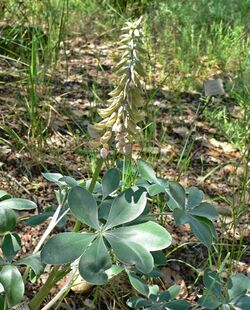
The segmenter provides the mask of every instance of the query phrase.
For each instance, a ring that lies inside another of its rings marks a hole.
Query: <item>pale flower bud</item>
[[[109,152],[108,149],[107,149],[103,147],[100,151],[100,155],[102,158],[106,158],[107,157]]]
[[[124,145],[125,144],[121,142],[117,142],[116,145],[117,150],[121,152],[122,152]]]
[[[115,130],[115,132],[119,133],[123,131],[123,127],[124,128],[122,124],[121,124],[117,125],[117,126]]]
[[[109,131],[105,132],[105,133],[100,139],[101,144],[107,144],[107,143],[110,139],[112,134],[111,131]]]
[[[127,144],[123,147],[123,151],[122,149],[124,155],[128,155],[131,154],[132,150],[132,145],[131,144]]]
[[[116,138],[116,140],[124,143],[125,141],[125,137],[123,133],[123,132],[119,133],[118,133],[115,138]]]

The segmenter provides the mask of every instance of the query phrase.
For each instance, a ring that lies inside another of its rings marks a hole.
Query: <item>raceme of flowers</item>
[[[115,141],[116,149],[122,154],[127,155],[131,153],[133,144],[140,136],[141,128],[137,125],[143,118],[143,114],[140,109],[143,105],[143,94],[142,79],[146,75],[142,64],[146,51],[142,48],[143,44],[141,24],[141,18],[134,22],[128,22],[124,28],[122,29],[124,32],[119,43],[119,50],[124,51],[120,61],[117,66],[116,73],[119,78],[118,86],[109,94],[111,97],[108,101],[109,105],[107,108],[99,109],[98,112],[103,119],[102,121],[93,125],[89,125],[88,129],[89,133],[94,140],[90,144],[95,147],[101,147],[100,154],[104,159],[108,154],[111,142]]]

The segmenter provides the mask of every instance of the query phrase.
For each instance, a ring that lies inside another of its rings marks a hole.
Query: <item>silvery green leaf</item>
[[[102,180],[102,184],[103,198],[104,199],[108,196],[118,188],[120,183],[120,173],[118,169],[114,168],[110,169],[105,173],[105,174]]]
[[[5,293],[7,297],[8,302],[10,305],[14,305],[18,303],[23,299],[24,293],[24,285],[22,277],[19,271],[16,266],[10,265],[5,265],[0,272],[0,282],[4,288]]]
[[[98,237],[93,242],[86,250],[83,254],[80,260],[79,265],[79,269],[80,275],[88,282],[97,285],[101,285],[107,283],[108,277],[105,271],[112,267],[112,263],[111,259],[102,237]]]
[[[113,234],[106,233],[105,236],[112,248],[116,257],[122,262],[125,264],[130,265],[135,265],[135,266],[140,272],[144,273],[148,273],[153,270],[154,263],[152,255],[141,245],[134,242],[132,242],[128,240],[124,240],[123,238],[117,237]]]
[[[41,252],[41,259],[42,263],[47,264],[58,265],[70,263],[74,261],[82,255],[86,249],[94,239],[96,235],[92,233],[65,232],[54,236],[50,239],[47,242],[44,246]]]
[[[149,251],[156,251],[164,249],[170,245],[172,241],[172,238],[165,228],[154,222],[149,221],[144,223],[140,224],[123,227],[118,228],[114,230],[107,232],[109,236],[111,235],[117,238],[125,240],[131,242],[143,245],[143,247]]]
[[[37,208],[37,205],[33,202],[27,199],[17,198],[11,198],[0,202],[0,208],[3,207],[9,208],[11,209],[20,211],[21,210],[31,210]]]
[[[96,228],[94,229],[99,229],[98,212],[98,207],[96,201],[91,193],[85,189],[79,186],[76,186],[70,189],[68,196],[68,204],[71,211],[77,219],[91,227]]]
[[[146,196],[146,192],[140,189],[137,190],[127,189],[114,199],[110,209],[109,215],[107,219],[107,222],[104,228],[107,230],[111,228],[122,224],[127,223],[137,218],[145,209],[147,200]]]

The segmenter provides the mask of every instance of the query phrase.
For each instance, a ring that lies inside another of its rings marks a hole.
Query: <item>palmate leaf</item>
[[[250,297],[246,295],[242,295],[242,296],[237,297],[239,298],[234,299],[234,302],[233,302],[235,306],[242,310],[249,310],[250,304]]]
[[[104,229],[107,230],[111,228],[122,224],[127,223],[137,218],[144,210],[146,206],[147,199],[145,190],[139,189],[135,190],[131,189],[127,189],[114,199],[113,203],[112,203],[106,225],[105,225]]]
[[[53,216],[54,212],[52,211],[48,212],[50,211],[46,211],[43,213],[32,216],[28,219],[25,221],[25,225],[33,226],[42,224],[44,222],[50,217]]]
[[[165,192],[165,190],[162,185],[156,184],[152,184],[148,186],[147,190],[150,196],[154,196]]]
[[[205,246],[210,247],[213,241],[213,238],[216,237],[216,234],[213,223],[205,218],[200,217],[191,215],[188,211],[179,209],[175,209],[174,212],[174,218],[177,225],[182,225],[188,223],[190,226],[192,231],[198,240],[200,240]]]
[[[149,287],[149,292],[148,296],[152,301],[156,301],[158,300],[158,296],[160,289],[158,285],[151,285],[147,286]]]
[[[216,210],[213,206],[208,203],[204,202],[202,202],[197,206],[189,211],[189,214],[198,216],[206,218],[212,221],[217,219],[218,215],[217,211]]]
[[[214,227],[212,223],[204,218],[194,217],[196,216],[190,216],[188,213],[188,222],[190,225],[192,231],[199,241],[200,240],[205,246],[209,247],[213,244],[212,243],[214,237],[216,238]]]
[[[203,280],[205,288],[203,296],[198,300],[198,304],[211,310],[219,309],[224,310],[229,309],[227,310],[238,308],[236,309],[248,310],[250,306],[250,298],[246,294],[250,287],[250,279],[242,274],[237,274],[229,278],[227,282],[227,292],[225,289],[220,278],[219,274],[215,272],[210,270],[206,270],[204,274]]]
[[[200,217],[190,214],[188,210],[175,209],[173,213],[175,221],[177,225],[182,225],[187,223],[190,224],[191,229],[194,234],[197,238],[199,240],[205,245],[208,247],[210,247],[212,243],[213,239],[217,237],[216,232],[214,228],[214,226],[212,222],[204,217]]]
[[[218,215],[216,209],[211,205],[205,202],[202,202],[203,196],[203,192],[194,187],[187,190],[188,197],[183,187],[178,183],[172,183],[172,181],[169,185],[169,190],[171,194],[172,204],[173,202],[177,205],[173,209],[173,213],[175,221],[177,225],[190,224],[191,229],[195,235],[202,243],[208,247],[210,247],[212,243],[213,239],[217,237],[212,221],[216,219]]]
[[[135,265],[138,271],[145,273],[150,273],[154,265],[154,259],[150,251],[154,253],[170,245],[171,241],[171,237],[167,231],[157,223],[150,221],[132,225],[132,222],[142,214],[146,206],[147,199],[145,190],[137,187],[126,190],[114,199],[109,208],[106,224],[103,226],[99,226],[98,217],[98,207],[94,196],[85,189],[77,186],[70,190],[68,200],[69,207],[74,215],[82,222],[95,229],[95,233],[62,233],[51,238],[44,246],[41,253],[42,263],[51,264],[64,264],[72,262],[80,257],[79,266],[79,270],[82,277],[87,281],[94,284],[103,284],[107,282],[107,276],[106,272],[111,266],[111,257],[110,250],[118,260],[126,265]],[[115,227],[129,222],[130,226]]]
[[[242,274],[237,274],[233,276],[232,276],[228,279],[227,286],[228,290],[229,302],[234,305],[238,308],[242,310],[248,310],[250,307],[250,296],[246,295],[250,288],[250,279],[246,276]]]
[[[79,185],[77,181],[73,178],[69,176],[64,176],[58,180],[60,181],[58,182],[65,182],[68,186],[73,187],[77,186]]]
[[[172,286],[168,289],[165,291],[160,293],[159,297],[159,301],[161,302],[166,301],[166,302],[168,301],[176,298],[180,292],[180,288],[181,289],[179,285],[174,285]]]
[[[105,271],[112,267],[112,263],[111,259],[102,237],[100,236],[89,246],[82,256],[79,263],[79,271],[81,276],[88,282],[92,284],[99,285],[107,283],[108,277]]]
[[[142,185],[152,197],[153,196],[165,191],[167,195],[167,205],[172,211],[177,225],[182,225],[188,223],[196,237],[209,248],[211,246],[213,239],[217,237],[217,235],[212,221],[216,220],[218,216],[216,209],[208,203],[202,201],[204,196],[202,191],[195,187],[189,187],[186,192],[180,183],[171,181],[169,183],[162,179],[156,177],[155,173],[151,166],[140,159],[137,163],[139,172],[144,179],[153,184],[149,184],[144,185],[145,181]],[[139,187],[140,182],[138,182]]]
[[[0,273],[0,282],[4,288],[8,301],[9,304],[12,305],[19,303],[22,299],[24,294],[24,285],[21,274],[20,273],[16,266],[11,265],[7,265],[2,268],[2,269]]]
[[[198,300],[198,304],[203,307],[207,309],[214,310],[218,308],[222,303],[220,299],[218,299],[216,295],[215,295],[210,291],[205,291],[204,295]]]
[[[58,207],[57,205],[52,205],[52,206],[45,208],[44,212],[36,215],[32,216],[23,223],[26,225],[33,226],[42,224],[44,222],[49,218],[53,216],[56,211]],[[58,222],[56,226],[59,227],[65,226],[64,225],[66,221],[67,221],[68,217],[67,215],[64,215],[62,219]],[[67,203],[64,203],[66,204],[62,207],[60,212],[59,213],[58,217],[61,217],[65,212],[68,207]]]
[[[218,273],[212,271],[208,269],[206,269],[204,273],[204,275],[203,279],[204,285],[208,291],[214,293],[218,298],[222,298],[221,292],[222,288],[222,286],[220,278],[218,274]]]
[[[197,207],[202,201],[204,197],[204,193],[196,187],[193,186],[187,189],[188,196],[187,207],[189,209],[191,209]]]
[[[43,177],[50,182],[52,182],[56,184],[57,185],[62,188],[65,187],[72,187],[80,185],[82,183],[81,181],[77,181],[73,178],[70,176],[63,176],[62,174],[58,173],[42,173]]]
[[[96,202],[93,196],[90,192],[83,188],[79,186],[74,186],[70,191],[68,197],[68,204],[71,211],[79,220],[87,225],[96,229],[99,229],[98,212],[98,207]]]
[[[95,234],[91,233],[82,233],[70,232],[66,232],[57,235],[51,238],[44,246],[41,252],[41,259],[43,263],[48,264],[53,264],[53,265],[70,263],[74,261],[81,256],[86,249],[90,244],[96,236]]]
[[[114,264],[110,267],[112,268],[107,269],[105,272],[107,275],[109,279],[110,279],[119,274],[124,270],[124,268],[115,264]]]
[[[161,292],[158,285],[148,285],[141,279],[137,276],[131,272],[129,272],[129,278],[132,285],[138,292],[147,297],[146,299],[139,297],[133,297],[128,300],[127,305],[133,308],[150,309],[158,310],[162,309],[162,310],[166,309],[177,310],[186,310],[191,307],[188,301],[182,300],[175,300],[180,291],[180,285],[175,285],[171,286],[168,290]]]
[[[107,199],[103,201],[102,201],[99,207],[98,214],[99,221],[100,219],[104,219],[106,221],[108,217],[110,210],[113,200],[114,199]]]

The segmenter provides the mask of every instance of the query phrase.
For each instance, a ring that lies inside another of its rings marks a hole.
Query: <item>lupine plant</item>
[[[238,274],[231,276],[225,282],[222,278],[218,273],[210,270],[206,270],[203,279],[205,290],[202,297],[198,300],[198,304],[203,307],[210,310],[218,309],[221,310],[230,310],[237,309],[248,310],[250,306],[250,298],[247,294],[247,292],[250,288],[250,279],[246,276],[242,274]]]
[[[174,285],[164,291],[160,292],[160,289],[158,285],[153,285],[149,286],[144,284],[144,291],[140,293],[145,296],[144,298],[137,296],[133,296],[127,301],[127,305],[132,308],[136,308],[152,310],[161,310],[168,309],[175,310],[180,309],[184,310],[189,308],[190,304],[184,300],[177,300],[175,299],[178,295],[180,291],[180,285]],[[136,289],[136,285],[132,286]],[[139,291],[139,285],[137,290]],[[142,291],[141,286],[140,291]]]
[[[123,155],[131,155],[133,143],[139,138],[141,130],[138,124],[144,117],[139,109],[143,104],[143,84],[142,79],[145,74],[142,64],[144,52],[141,25],[141,19],[133,23],[127,23],[122,36],[120,48],[123,52],[118,68],[118,86],[111,94],[110,105],[106,108],[100,109],[99,113],[103,120],[96,124],[89,126],[89,132],[94,139],[91,143],[96,147],[100,147],[100,157],[96,165],[96,169],[91,180],[76,180],[69,176],[64,176],[58,173],[45,173],[44,177],[58,186],[56,192],[57,204],[46,209],[43,213],[34,215],[24,221],[18,218],[14,210],[33,209],[37,206],[28,200],[11,198],[7,193],[1,191],[0,214],[0,233],[2,237],[0,264],[0,309],[4,310],[23,301],[25,294],[25,284],[27,280],[35,281],[41,274],[46,266],[51,266],[48,278],[34,297],[25,304],[26,309],[34,310],[41,309],[46,310],[59,303],[66,295],[79,275],[91,285],[104,285],[120,272],[126,272],[133,288],[145,297],[133,296],[127,303],[130,307],[146,309],[187,309],[190,303],[180,300],[175,300],[179,292],[179,287],[175,285],[163,292],[157,285],[148,285],[147,279],[162,276],[158,266],[166,262],[165,249],[171,245],[172,238],[168,231],[157,222],[157,213],[152,213],[150,197],[160,194],[165,196],[166,204],[177,225],[189,224],[194,234],[205,246],[210,247],[216,234],[213,222],[217,217],[216,209],[204,200],[203,192],[195,187],[185,189],[178,182],[170,181],[157,177],[151,165],[142,160],[138,160],[134,169],[137,176],[136,182],[129,188],[122,178],[124,171],[114,164],[106,171],[100,180],[99,176],[102,165],[112,151],[112,146]],[[47,229],[32,253],[24,258],[14,259],[21,247],[21,240],[17,233],[13,232],[17,223],[22,221],[24,225],[38,225],[50,219]],[[67,277],[66,283],[58,293],[47,304],[42,307],[52,288],[62,277]],[[60,226],[64,231],[49,237],[56,226]],[[22,264],[27,266],[22,277],[19,268]]]

